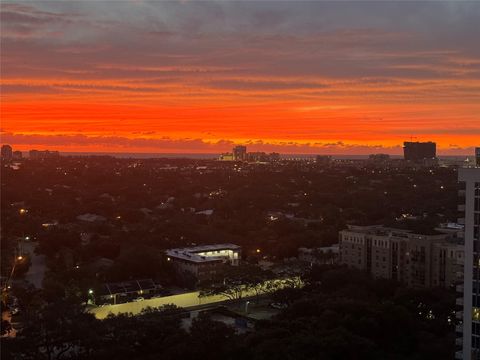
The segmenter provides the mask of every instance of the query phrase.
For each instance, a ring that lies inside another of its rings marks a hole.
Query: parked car
[[[271,303],[270,306],[271,307],[275,309],[285,309],[289,306],[287,304],[283,303]]]
[[[138,297],[134,299],[133,298],[133,302],[138,302],[146,300],[142,297]]]

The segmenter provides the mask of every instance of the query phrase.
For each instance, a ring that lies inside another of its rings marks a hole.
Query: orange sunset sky
[[[1,10],[1,142],[11,144],[15,150],[48,149],[64,151],[217,153],[227,151],[235,144],[247,144],[251,151],[275,151],[283,153],[339,154],[401,153],[404,140],[436,141],[440,154],[470,154],[480,144],[480,3],[455,1],[389,2],[344,1],[340,2],[218,1],[127,1],[32,1],[2,2]]]

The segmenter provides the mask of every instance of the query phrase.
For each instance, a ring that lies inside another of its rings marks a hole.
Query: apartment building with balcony
[[[340,263],[355,268],[366,271],[376,278],[393,279],[412,287],[454,287],[462,275],[463,259],[463,246],[451,241],[451,234],[427,235],[415,234],[407,230],[388,228],[381,226],[355,226],[351,225],[346,229],[341,231],[339,235],[340,247]]]
[[[464,275],[463,284],[457,287],[457,291],[461,293],[463,289],[463,297],[457,298],[457,305],[460,309],[457,313],[457,319],[462,321],[456,326],[457,338],[457,344],[459,348],[455,355],[455,359],[476,360],[480,359],[480,167],[475,168],[459,168],[459,181],[464,184],[464,188],[459,195],[464,197],[464,202],[459,206],[458,210],[464,214],[464,217],[459,219],[457,223],[464,224],[464,250],[465,254]]]

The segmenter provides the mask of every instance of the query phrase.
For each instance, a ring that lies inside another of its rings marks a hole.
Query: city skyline
[[[385,3],[351,2],[248,2],[146,2],[142,1],[102,2],[10,2],[1,4],[2,64],[1,141],[23,151],[35,148],[67,152],[222,153],[242,143],[254,151],[313,154],[359,154],[384,153],[401,155],[403,141],[435,141],[440,155],[471,154],[480,136],[480,48],[475,40],[479,35],[477,20],[480,13],[480,4],[471,2]]]

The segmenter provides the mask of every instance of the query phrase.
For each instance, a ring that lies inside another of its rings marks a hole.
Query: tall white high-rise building
[[[458,341],[457,344],[462,346],[462,350],[456,353],[456,359],[473,360],[480,360],[480,168],[463,168],[459,169],[459,181],[465,183],[465,191],[461,191],[465,198],[465,203],[459,206],[459,210],[464,212],[464,219],[460,219],[465,223],[464,234],[465,247],[464,256],[464,270],[463,301],[457,299],[457,304],[463,304],[463,313],[458,313],[463,320],[463,326],[458,326],[457,330],[463,337],[462,341]]]

